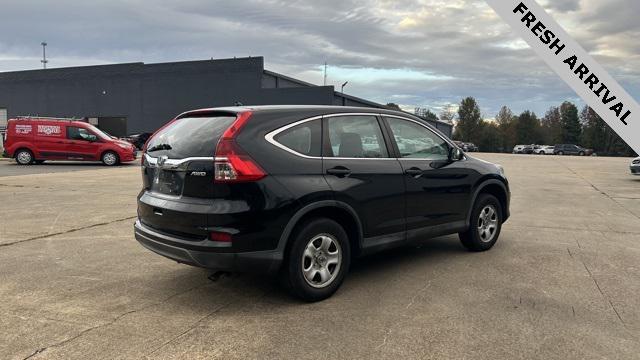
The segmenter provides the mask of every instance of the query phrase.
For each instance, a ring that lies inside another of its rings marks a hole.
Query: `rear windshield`
[[[147,146],[147,151],[149,155],[155,157],[162,156],[166,156],[171,159],[180,159],[190,157],[213,157],[218,141],[226,129],[233,123],[236,118],[235,116],[217,116],[213,117],[192,117],[179,119],[163,129],[151,138]]]

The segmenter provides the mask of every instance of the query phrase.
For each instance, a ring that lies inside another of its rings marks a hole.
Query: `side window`
[[[398,147],[402,158],[416,158],[432,160],[444,160],[448,158],[449,154],[449,146],[447,142],[430,130],[420,125],[410,121],[396,118],[386,118]]]
[[[310,121],[290,128],[278,134],[274,138],[275,141],[289,149],[303,155],[317,157],[321,156],[321,120],[316,120]]]
[[[93,141],[97,140],[97,137],[89,131],[87,129],[76,127],[67,126],[67,138],[71,140],[76,140]]]
[[[388,154],[382,133],[376,117],[374,116],[339,116],[327,118],[328,133],[329,137],[330,153],[324,155],[330,157],[361,158],[387,158]]]

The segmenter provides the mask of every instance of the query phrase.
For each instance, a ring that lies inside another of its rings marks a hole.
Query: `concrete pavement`
[[[356,262],[342,288],[331,299],[310,305],[291,298],[269,279],[237,274],[210,282],[206,271],[171,262],[139,246],[131,236],[136,196],[141,182],[138,166],[47,174],[0,177],[0,328],[0,358],[143,358],[190,359],[345,358],[602,359],[636,359],[640,351],[640,179],[627,174],[629,159],[479,154],[480,158],[503,164],[512,185],[512,217],[504,227],[500,240],[491,251],[477,254],[464,251],[454,235],[371,256]]]

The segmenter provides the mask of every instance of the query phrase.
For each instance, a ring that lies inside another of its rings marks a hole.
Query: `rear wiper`
[[[150,147],[152,148],[147,149],[147,152],[152,152],[162,150],[170,150],[172,149],[171,145],[167,144],[159,144],[157,145]]]

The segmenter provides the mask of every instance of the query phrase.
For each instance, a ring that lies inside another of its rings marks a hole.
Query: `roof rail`
[[[34,116],[18,116],[14,118],[17,120],[33,120],[31,119],[39,120],[43,120],[62,121],[86,121],[86,118],[70,118],[54,117]]]

